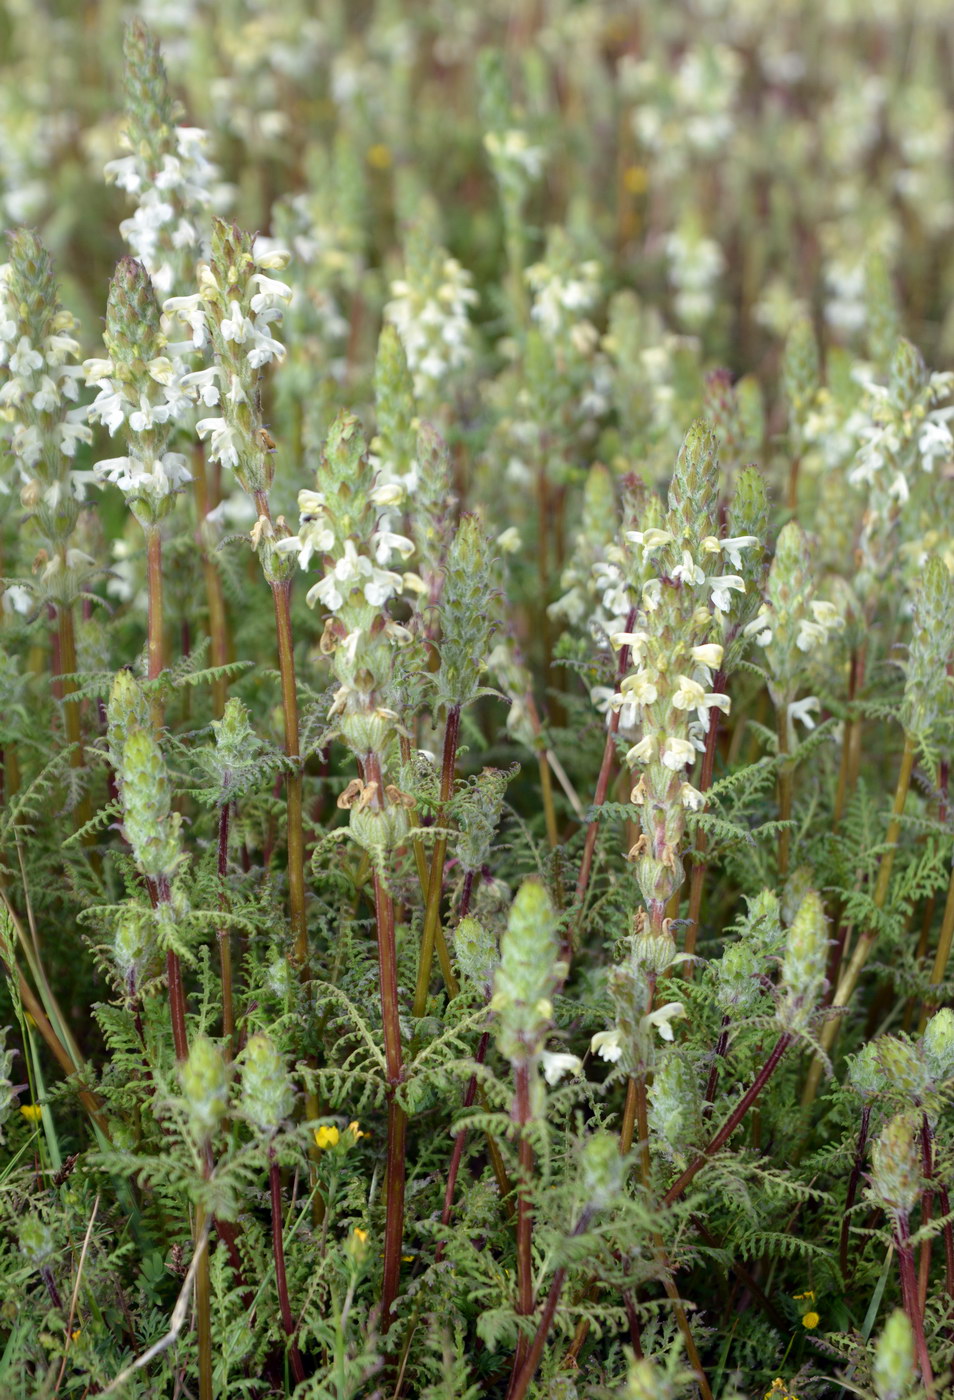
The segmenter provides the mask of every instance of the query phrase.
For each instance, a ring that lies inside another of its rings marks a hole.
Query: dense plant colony
[[[70,3],[0,4],[0,211],[8,234],[0,281],[0,751],[0,1395],[569,1399],[573,1397],[932,1400],[951,1393],[954,1340],[951,681],[954,640],[953,376],[954,120],[947,4],[570,0]]]

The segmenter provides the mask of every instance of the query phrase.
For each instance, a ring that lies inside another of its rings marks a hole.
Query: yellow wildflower
[[[368,1236],[368,1231],[354,1226],[353,1234],[359,1242],[363,1244],[366,1243]]]
[[[370,1136],[371,1135],[361,1130],[358,1121],[353,1121],[348,1124],[348,1131],[355,1142],[362,1138]]]
[[[36,1104],[26,1104],[20,1106],[20,1111],[27,1121],[33,1123],[38,1123],[42,1116],[42,1109],[40,1105]]]
[[[333,1125],[323,1125],[314,1130],[314,1138],[317,1146],[321,1151],[335,1146],[338,1144],[340,1136],[339,1129]]]
[[[764,1396],[764,1400],[798,1400],[798,1397],[788,1391],[786,1383],[780,1378],[776,1378]]]
[[[820,1320],[820,1316],[816,1311],[812,1310],[805,1313],[802,1318],[802,1325],[808,1329],[815,1329],[819,1324]]]
[[[389,169],[392,163],[392,158],[390,150],[387,145],[379,143],[371,146],[367,152],[367,161],[372,168],[383,171]]]

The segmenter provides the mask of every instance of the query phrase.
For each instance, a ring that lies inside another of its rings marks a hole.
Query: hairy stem
[[[839,1261],[843,1279],[847,1280],[849,1270],[848,1249],[850,1216],[856,1197],[864,1166],[870,1116],[870,1105],[864,1104],[862,1111],[862,1116],[852,1169],[849,1179],[843,1211],[839,1245]]]
[[[707,866],[705,856],[708,842],[705,831],[700,828],[696,831],[694,843],[696,858],[691,870],[688,914],[684,950],[687,955],[693,955],[697,944],[703,891]],[[697,790],[705,795],[712,785],[719,734],[721,711],[717,706],[709,710],[709,724]],[[725,693],[727,681],[724,671],[718,671],[713,678],[713,693]],[[691,980],[694,966],[689,962],[684,969],[684,976]]]

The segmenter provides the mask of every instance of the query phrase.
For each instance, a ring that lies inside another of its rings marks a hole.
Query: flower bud
[[[180,1070],[183,1093],[188,1110],[191,1130],[198,1143],[205,1145],[210,1141],[226,1115],[228,1102],[229,1068],[220,1049],[208,1037],[201,1035],[195,1038],[187,1059]]]
[[[909,1104],[922,1102],[929,1085],[926,1067],[916,1048],[906,1039],[900,1036],[884,1035],[874,1042],[879,1067],[884,1077],[886,1087]]]
[[[806,316],[795,322],[789,334],[785,349],[782,371],[783,382],[794,420],[797,424],[802,425],[817,396],[821,381],[819,353],[813,325]]]
[[[627,1385],[624,1394],[625,1400],[675,1400],[676,1392],[675,1388],[654,1362],[647,1358],[631,1361],[627,1381]]]
[[[284,1060],[269,1037],[262,1033],[256,1033],[249,1038],[241,1058],[241,1108],[246,1117],[264,1133],[272,1135],[291,1114],[294,1106],[294,1091],[287,1072]]]
[[[868,1101],[884,1091],[888,1084],[888,1080],[879,1060],[877,1042],[867,1042],[862,1049],[853,1060],[849,1072],[849,1083],[863,1101]]]
[[[55,1244],[53,1233],[49,1225],[34,1214],[30,1214],[19,1222],[17,1230],[21,1252],[32,1266],[37,1269],[45,1265],[54,1252]]]
[[[875,1141],[872,1149],[871,1194],[885,1209],[893,1214],[906,1217],[918,1201],[921,1187],[920,1162],[916,1138],[918,1122],[914,1113],[897,1114],[889,1120]]]
[[[710,534],[716,515],[719,486],[719,473],[716,438],[709,423],[701,419],[691,425],[679,452],[669,492],[670,528],[674,534],[685,532],[699,539]]]
[[[494,971],[499,961],[497,941],[493,933],[476,918],[469,916],[461,920],[454,932],[453,943],[457,965],[464,980],[478,988],[487,996],[493,982]]]
[[[872,1375],[876,1394],[879,1400],[907,1400],[913,1388],[916,1377],[914,1336],[909,1319],[903,1309],[897,1307],[887,1319],[876,1346]]]
[[[500,1052],[513,1064],[530,1062],[539,1052],[552,1018],[551,997],[561,971],[555,914],[547,891],[539,880],[528,880],[521,887],[513,903],[501,948],[501,959],[494,976],[494,995],[490,1006],[497,1014],[496,1030]]]
[[[828,949],[828,927],[821,896],[811,889],[804,897],[789,931],[782,965],[781,980],[782,994],[777,1013],[779,1022],[784,1030],[797,1033],[807,1028],[826,985],[825,975]]]
[[[590,1134],[583,1147],[581,1164],[583,1187],[586,1201],[596,1212],[611,1206],[621,1191],[623,1182],[623,1159],[620,1154],[618,1137],[610,1132],[599,1130]]]
[[[927,560],[914,601],[914,615],[901,713],[901,720],[906,732],[915,735],[922,741],[929,741],[941,720],[949,714],[952,700],[951,682],[947,668],[951,659],[954,630],[954,578],[941,558],[933,556]]]
[[[121,784],[123,751],[127,736],[134,728],[147,729],[150,725],[150,713],[149,706],[141,687],[133,672],[123,667],[114,676],[107,707],[108,739],[111,758]]]
[[[920,1044],[920,1048],[930,1077],[935,1084],[942,1083],[954,1077],[954,1010],[946,1007],[938,1010],[929,1020]]]
[[[657,1062],[649,1095],[652,1106],[651,1124],[653,1133],[660,1139],[666,1154],[678,1169],[685,1166],[689,1156],[698,1147],[703,1135],[703,1122],[698,1070],[692,1067],[680,1051],[672,1047]]]
[[[178,813],[171,814],[171,793],[166,769],[158,743],[151,729],[131,730],[124,744],[122,767],[124,818],[123,826],[141,873],[148,877],[168,876],[173,872],[179,856],[178,832],[181,819]]]

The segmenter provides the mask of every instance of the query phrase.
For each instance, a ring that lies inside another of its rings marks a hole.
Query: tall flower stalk
[[[326,612],[321,652],[329,658],[337,686],[329,715],[335,732],[357,760],[359,775],[339,798],[339,807],[349,811],[350,833],[372,864],[386,1075],[386,1095],[388,1120],[385,1239],[382,1299],[385,1329],[390,1324],[392,1307],[398,1292],[404,1223],[406,1115],[396,1096],[404,1075],[396,942],[394,899],[387,880],[388,855],[403,843],[409,828],[408,809],[412,802],[394,781],[400,774],[400,748],[396,727],[398,716],[389,703],[395,650],[409,635],[388,616],[387,604],[403,587],[403,576],[390,567],[394,557],[405,558],[413,551],[411,541],[389,529],[388,511],[400,503],[402,492],[393,485],[378,486],[358,420],[342,413],[330,431],[316,475],[315,489],[299,493],[301,520],[298,535],[281,542],[275,553],[306,568],[317,555],[324,575],[308,592],[307,603]]]
[[[184,375],[183,386],[201,404],[219,411],[197,421],[199,438],[208,441],[208,458],[232,470],[243,490],[252,498],[258,518],[251,537],[273,597],[281,687],[285,750],[290,765],[286,783],[288,885],[293,958],[301,969],[307,966],[308,947],[304,873],[303,788],[297,693],[290,602],[294,562],[275,545],[289,535],[281,520],[274,523],[268,498],[274,474],[275,445],[265,425],[261,399],[262,368],[283,358],[286,350],[270,330],[292,297],[291,288],[268,273],[281,269],[289,262],[287,253],[256,251],[252,236],[218,218],[213,220],[210,261],[198,264],[198,293],[169,298],[164,306],[189,325],[195,349],[211,348],[212,366]]]

